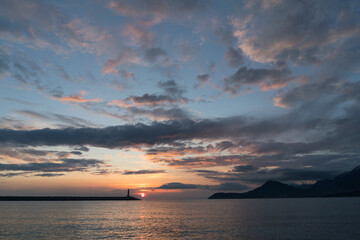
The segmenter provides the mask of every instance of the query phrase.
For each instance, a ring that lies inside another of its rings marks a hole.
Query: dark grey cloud
[[[190,184],[186,184],[178,182],[174,182],[170,183],[167,183],[160,186],[155,189],[195,189],[203,187],[201,186],[203,185]]]
[[[135,175],[150,174],[154,174],[165,173],[165,171],[163,170],[148,170],[144,169],[146,170],[140,170],[134,171],[126,170],[121,174],[128,175]]]
[[[111,102],[104,107],[108,107],[109,104],[112,108],[116,108],[119,110],[125,111],[125,113],[118,115],[112,115],[120,118],[129,119],[135,119],[148,118],[152,120],[160,121],[165,120],[186,119],[191,117],[191,115],[186,109],[178,107],[179,104],[183,105],[189,102],[189,99],[184,96],[185,90],[178,85],[174,80],[169,80],[167,81],[161,81],[156,84],[164,92],[160,94],[157,93],[153,94],[144,93],[146,94],[140,95],[130,96],[121,101],[117,100]],[[90,104],[90,109],[93,108]]]
[[[114,102],[113,104],[122,108],[125,108],[127,113],[122,116],[126,117],[135,118],[141,117],[145,117],[154,120],[159,121],[164,120],[187,119],[191,117],[191,114],[186,110],[182,108],[177,107],[178,104],[184,104],[188,102],[188,98],[184,97],[185,90],[178,85],[174,80],[169,80],[167,81],[159,81],[157,84],[158,87],[163,90],[163,94],[145,94],[137,96],[131,96],[121,101]]]
[[[93,146],[109,148],[118,148],[137,147],[146,151],[150,159],[155,162],[165,163],[172,167],[191,168],[218,166],[241,165],[247,164],[256,167],[276,166],[292,168],[299,168],[303,166],[316,166],[319,171],[320,162],[326,169],[332,166],[344,170],[351,168],[359,164],[360,154],[358,148],[360,132],[359,133],[360,118],[358,105],[354,103],[343,109],[343,113],[330,117],[325,112],[312,104],[299,107],[292,110],[281,116],[265,119],[257,119],[242,116],[216,119],[164,121],[147,124],[142,124],[115,126],[103,128],[74,128],[52,129],[22,130],[0,129],[0,143],[4,146],[18,145],[29,146],[55,146],[59,145],[76,146]],[[199,141],[212,142],[212,144],[204,145],[194,144]],[[167,153],[176,153],[178,157],[163,157]],[[293,142],[283,139],[293,139],[294,133],[297,140]],[[349,95],[357,99],[355,93],[350,91]],[[167,144],[174,149],[163,146]],[[187,154],[197,154],[197,156],[191,156]],[[339,165],[340,161],[344,165]]]
[[[311,181],[313,182],[319,180],[332,178],[342,172],[333,170],[312,168],[311,167],[291,168],[277,167],[275,168],[257,168],[248,172],[233,172],[235,171],[222,172],[216,171],[212,172],[200,171],[196,171],[198,175],[203,177],[221,182],[230,183],[238,183],[240,182],[245,184],[244,186],[251,184],[261,184],[269,180],[273,180],[289,182],[298,182]]]
[[[163,95],[149,94],[145,94],[141,96],[135,96],[131,97],[131,99],[134,103],[139,104],[154,105],[158,105],[162,103],[177,103],[178,101],[177,99],[173,99],[171,96]]]
[[[331,119],[317,119],[307,118],[300,109],[288,113],[280,117],[259,120],[252,118],[241,116],[225,118],[197,120],[178,120],[162,122],[154,122],[148,125],[142,124],[114,126],[103,128],[74,128],[54,129],[22,130],[0,129],[0,143],[7,143],[35,145],[86,145],[110,147],[125,147],[134,144],[152,144],[169,143],[182,140],[209,139],[236,138],[246,138],[248,141],[253,139],[278,136],[291,131],[305,132],[319,130],[323,127],[333,129],[339,129],[346,126],[348,122]],[[355,113],[349,109],[348,113],[342,117],[346,119],[351,115]],[[356,114],[353,122],[355,124],[360,120]],[[333,135],[337,136],[337,131],[331,131]],[[330,135],[326,136],[329,140]],[[310,118],[314,115],[310,114]]]
[[[330,104],[329,108],[333,109],[335,110],[339,105],[343,103],[355,101],[359,101],[360,99],[356,93],[360,88],[360,82],[344,82],[342,78],[325,78],[323,79],[318,79],[314,81],[292,88],[286,91],[283,91],[277,94],[274,99],[277,106],[284,107],[295,107],[303,105],[307,103],[311,103],[313,105],[318,105],[324,102]]]
[[[183,93],[185,93],[185,89],[181,88],[174,80],[168,80],[166,81],[159,81],[157,84],[158,87],[164,90],[164,92],[170,96],[176,97],[177,98],[181,98]]]
[[[236,118],[230,118],[211,120],[204,120],[200,121],[188,120],[160,122],[154,122],[150,125],[142,124],[115,126],[103,128],[75,128],[53,129],[46,128],[37,130],[19,131],[8,129],[1,129],[0,142],[5,143],[24,144],[32,146],[41,145],[47,145],[51,146],[58,145],[87,145],[109,147],[125,147],[134,144],[153,144],[171,142],[178,140],[194,139],[199,138],[215,138],[228,135],[233,136],[239,133],[246,124],[245,118],[240,117]],[[237,124],[234,129],[233,123]]]
[[[198,81],[202,83],[209,81],[210,76],[208,75],[210,74],[201,74],[203,75],[198,75],[197,78]]]
[[[260,87],[264,89],[284,87],[289,81],[295,80],[290,76],[291,72],[287,66],[280,63],[274,68],[269,69],[263,68],[252,68],[242,67],[237,70],[234,74],[229,76],[225,78],[223,83],[224,85],[224,90],[234,95],[238,93],[241,90],[246,87],[256,86]]]
[[[75,149],[74,150],[86,152],[88,152],[90,149],[84,146],[77,146],[73,148]]]
[[[225,182],[227,183],[222,183],[218,185],[210,185],[190,184],[186,184],[178,182],[174,182],[170,183],[167,183],[160,186],[155,189],[164,189],[168,190],[175,189],[201,189],[206,190],[223,191],[227,191],[231,190],[236,191],[240,191],[248,189],[249,188],[245,185],[244,185],[237,183]]]
[[[127,109],[129,113],[136,115],[144,116],[153,120],[159,121],[166,120],[187,119],[190,117],[189,113],[186,111],[180,108],[175,107],[171,108],[159,108],[161,107],[151,109],[147,109],[135,107],[129,107]]]
[[[195,88],[202,87],[208,82],[210,81],[210,75],[206,73],[207,74],[202,74],[197,76],[197,78],[198,84],[197,84],[194,86]]]
[[[234,166],[232,170],[232,172],[248,172],[255,171],[257,168],[251,165],[237,165],[239,166]]]
[[[175,104],[183,104],[188,102],[188,99],[179,95],[156,94],[148,94],[146,93],[140,96],[131,96],[125,99],[124,101],[124,105],[128,104],[130,105],[132,104],[138,106],[152,106],[152,107],[160,105]]]
[[[230,67],[238,67],[242,64],[244,63],[244,58],[240,49],[236,49],[230,46],[225,54],[225,60],[227,60]]]
[[[26,173],[22,172],[17,172],[19,173],[8,173],[0,174],[0,177],[5,177],[10,178],[16,176],[24,175]]]
[[[37,163],[15,164],[0,164],[0,171],[15,171],[38,172],[65,172],[84,171],[88,171],[90,168],[99,167],[105,163],[101,160],[91,159],[61,159],[60,162],[49,162]]]
[[[146,50],[145,49],[144,58],[145,60],[151,63],[158,63],[163,64],[169,61],[168,55],[166,51],[164,49],[160,48],[150,48]]]
[[[72,151],[69,153],[76,155],[82,155],[82,152],[78,151]]]
[[[53,177],[62,176],[66,174],[56,174],[48,173],[45,173],[41,174],[36,174],[33,176],[48,177]]]

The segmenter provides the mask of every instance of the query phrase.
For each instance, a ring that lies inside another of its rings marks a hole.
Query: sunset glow
[[[216,192],[241,192],[249,190],[270,179],[293,184],[313,183],[320,179],[329,179],[360,164],[360,57],[360,40],[359,1],[298,1],[266,0],[237,1],[125,0],[83,1],[1,0],[0,13],[0,195],[126,196],[128,188],[131,194],[145,198],[204,198]]]

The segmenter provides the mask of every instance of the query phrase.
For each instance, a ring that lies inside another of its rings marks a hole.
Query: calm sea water
[[[137,201],[51,202],[0,202],[0,239],[146,239],[242,239],[246,240],[281,239],[342,239],[351,240],[360,239],[360,198],[338,198],[334,199],[267,199],[247,200],[243,199],[235,200],[189,200],[153,201],[149,200]]]

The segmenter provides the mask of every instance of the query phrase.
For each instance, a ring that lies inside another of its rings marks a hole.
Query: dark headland
[[[140,200],[140,199],[130,196],[130,191],[128,190],[127,196],[123,197],[103,196],[0,196],[0,201],[123,201]]]
[[[281,182],[277,181],[268,181],[261,186],[250,191],[242,193],[224,193],[222,192],[213,194],[209,199],[232,199],[255,198],[300,198],[323,197],[360,197],[360,165],[350,172],[346,172],[335,177],[336,178],[330,179],[317,181],[316,183],[305,188],[301,187],[291,186]]]

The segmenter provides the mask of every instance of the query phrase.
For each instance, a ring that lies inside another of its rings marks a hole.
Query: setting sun
[[[145,197],[145,193],[142,193],[140,194],[143,199]]]

